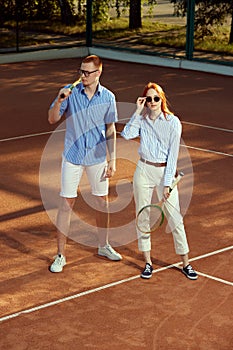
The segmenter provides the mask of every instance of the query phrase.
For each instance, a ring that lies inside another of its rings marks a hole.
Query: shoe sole
[[[122,260],[122,257],[120,258],[113,259],[110,257],[106,255],[99,253],[98,254],[99,256],[107,258],[112,261],[118,261]]]
[[[58,271],[54,271],[50,268],[52,267],[50,265],[49,270],[51,273],[58,273],[62,272],[64,267],[64,266],[67,264],[63,265],[62,269]]]
[[[193,280],[197,280],[198,278],[198,276],[194,277],[192,277],[188,275],[182,270],[182,272],[188,279]]]
[[[141,275],[139,276],[143,279],[150,279],[152,276],[153,275],[147,276]]]
[[[49,271],[52,273],[59,273],[63,271],[63,269],[59,271],[54,271],[49,268]]]

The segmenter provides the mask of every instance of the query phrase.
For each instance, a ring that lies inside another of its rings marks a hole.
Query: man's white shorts
[[[62,161],[61,174],[61,187],[60,196],[67,198],[73,198],[77,197],[77,192],[80,181],[84,171],[86,172],[89,183],[91,187],[91,193],[96,196],[104,196],[108,194],[109,183],[108,179],[104,177],[107,167],[107,162],[105,162],[89,166],[78,165],[70,163],[63,157]]]

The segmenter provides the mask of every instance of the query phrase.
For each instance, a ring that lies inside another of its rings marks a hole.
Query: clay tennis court
[[[76,72],[81,60],[72,58],[55,60],[6,64],[0,65],[1,84],[0,89],[1,115],[0,143],[1,147],[1,221],[0,226],[1,262],[0,339],[1,349],[21,350],[26,349],[75,350],[89,349],[158,350],[231,350],[233,345],[232,326],[232,294],[233,278],[232,267],[233,247],[232,190],[233,186],[232,167],[233,144],[232,139],[233,124],[232,113],[232,77],[214,74],[103,59],[104,69],[101,82],[115,93],[118,102],[133,104],[145,85],[151,79],[164,87],[174,113],[180,117],[183,127],[183,137],[192,161],[194,181],[191,203],[185,217],[185,223],[190,249],[189,258],[199,275],[198,281],[190,281],[180,271],[181,266],[179,256],[175,254],[171,235],[165,233],[162,227],[152,238],[152,251],[154,274],[150,280],[143,280],[139,277],[144,264],[142,256],[138,251],[136,239],[116,248],[123,257],[122,261],[114,262],[98,257],[96,248],[69,239],[67,247],[67,265],[61,274],[51,274],[48,269],[56,252],[55,228],[43,206],[39,185],[39,173],[42,154],[55,126],[50,126],[47,121],[47,111],[59,88],[75,80]],[[127,165],[119,159],[116,177],[110,181],[110,198],[115,198],[117,181],[125,177],[130,181],[134,172],[134,164]],[[133,214],[133,202],[121,215],[114,215],[114,225]],[[81,210],[86,216],[85,204],[82,200]]]

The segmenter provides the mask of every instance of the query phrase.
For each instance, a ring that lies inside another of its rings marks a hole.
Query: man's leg
[[[57,227],[57,256],[56,256],[54,261],[50,267],[50,271],[53,272],[61,272],[66,264],[65,251],[68,233],[69,233],[71,216],[72,210],[75,202],[75,198],[65,198],[61,197],[61,201],[58,212],[56,225]]]
[[[91,166],[86,167],[86,171],[90,185],[92,190],[92,194],[94,198],[94,205],[96,216],[96,223],[98,234],[99,245],[98,250],[98,255],[107,257],[111,260],[115,260],[117,261],[122,259],[121,255],[114,250],[111,246],[108,241],[109,219],[108,196],[108,189],[109,183],[108,179],[104,175],[106,171],[106,162],[105,162]]]
[[[98,236],[99,244],[102,247],[108,244],[108,238],[109,220],[108,201],[108,196],[95,196],[96,206],[100,210],[95,210],[96,214],[96,224],[98,232]]]
[[[77,190],[83,171],[83,167],[79,165],[75,165],[69,162],[63,157],[62,161],[61,178],[61,190],[60,195],[61,197],[58,212],[56,225],[57,229],[57,255],[54,262],[50,267],[50,272],[62,272],[63,267],[66,263],[65,254],[66,242],[70,227],[70,223],[72,211],[77,195]]]
[[[108,241],[109,219],[108,200],[108,196],[95,196],[96,204],[99,209],[100,210],[96,210],[96,224],[98,232],[98,238],[99,242],[98,255],[107,257],[111,260],[118,261],[122,259],[122,256],[112,248]]]
[[[71,216],[74,204],[75,204],[75,198],[61,198],[61,201],[60,206],[58,211],[57,220],[56,227],[57,225],[57,242],[58,254],[61,254],[65,256],[65,250],[68,233],[69,233]]]

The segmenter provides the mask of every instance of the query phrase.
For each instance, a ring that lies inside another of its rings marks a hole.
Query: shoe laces
[[[147,265],[146,263],[145,272],[151,272],[151,267],[148,263]]]
[[[62,265],[62,263],[64,259],[64,258],[65,257],[61,256],[58,255],[54,257],[55,259],[55,263],[59,265]]]
[[[111,254],[114,253],[114,249],[110,246],[112,245],[107,244],[109,245],[106,245],[105,247]]]
[[[189,265],[185,268],[191,273],[194,273],[195,272],[191,265]]]

